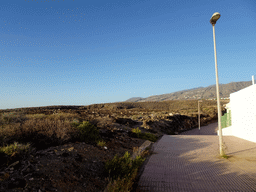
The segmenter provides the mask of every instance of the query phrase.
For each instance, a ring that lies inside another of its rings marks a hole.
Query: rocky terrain
[[[178,134],[184,131],[198,127],[197,100],[191,100],[189,101],[148,102],[142,103],[123,103],[101,104],[86,106],[56,106],[40,107],[5,110],[0,110],[0,114],[21,113],[28,115],[42,114],[46,115],[71,114],[75,118],[79,120],[88,121],[96,127],[99,131],[101,138],[106,142],[106,146],[99,146],[94,143],[68,140],[55,144],[48,141],[46,137],[38,137],[33,146],[28,153],[21,155],[14,153],[9,157],[2,156],[0,162],[0,191],[35,191],[39,192],[48,191],[104,191],[108,183],[107,175],[104,172],[104,165],[106,161],[112,159],[117,154],[121,157],[127,150],[131,155],[135,148],[140,146],[146,139],[136,138],[132,132],[132,128],[139,128],[142,133],[151,133],[160,138],[163,134]],[[217,121],[217,114],[216,101],[203,101],[201,108],[201,126]],[[4,158],[8,158],[8,163],[3,165]],[[19,140],[14,138],[10,142]],[[221,108],[224,112],[224,107]]]

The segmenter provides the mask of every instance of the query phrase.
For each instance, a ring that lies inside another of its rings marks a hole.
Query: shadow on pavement
[[[136,191],[212,191],[256,191],[256,178],[246,172],[227,159],[219,157],[218,136],[208,135],[180,135],[176,136],[164,135],[158,142],[153,145],[154,151],[144,168],[143,172],[139,180]],[[244,162],[243,166],[247,166],[246,162]]]

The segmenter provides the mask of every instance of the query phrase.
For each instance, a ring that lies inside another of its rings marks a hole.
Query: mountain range
[[[138,102],[157,101],[178,100],[202,99],[215,99],[216,97],[216,85],[210,85],[212,86],[205,87],[201,87],[190,89],[180,91],[166,94],[156,95],[144,98],[140,97],[133,97],[125,101],[126,102]],[[219,86],[220,98],[224,98],[228,99],[230,96],[230,94],[236,92],[249,86],[252,85],[252,81],[245,81],[241,82],[233,82],[226,84],[220,84]]]

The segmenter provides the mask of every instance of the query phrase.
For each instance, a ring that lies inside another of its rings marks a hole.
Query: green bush
[[[134,170],[138,169],[144,161],[145,159],[140,156],[137,156],[135,160],[131,160],[129,152],[126,152],[123,157],[118,157],[117,155],[111,160],[106,162],[105,167],[105,171],[108,175],[109,173],[109,177],[115,180],[119,178],[119,179],[128,178],[132,175]]]
[[[158,141],[157,140],[157,136],[154,135],[150,133],[143,133],[142,135],[141,133],[141,138],[147,140],[154,142]]]
[[[79,120],[75,119],[74,119],[71,124],[76,127],[79,126],[80,122],[79,124]]]
[[[156,142],[157,138],[158,137],[153,134],[149,133],[141,133],[141,130],[139,128],[135,129],[136,128],[132,129],[132,136],[134,137],[143,139],[148,140],[154,142]]]
[[[134,129],[133,127],[132,132],[136,134],[140,134],[141,133],[141,129],[140,131],[139,127],[135,128]]]
[[[106,142],[104,141],[98,141],[97,145],[101,147],[102,147],[106,146]]]
[[[100,138],[98,129],[93,125],[88,122],[89,121],[84,121],[81,123],[73,122],[73,125],[78,129],[79,133],[77,136],[80,141],[83,141],[88,142],[92,141],[94,142],[99,140]]]
[[[19,144],[16,142],[13,144],[9,145],[5,147],[0,147],[0,152],[4,153],[10,156],[14,153],[16,152],[17,153],[27,152],[30,148],[30,146],[28,143],[27,145]]]
[[[10,163],[11,163],[16,160],[23,157],[24,155],[29,154],[29,153],[31,149],[30,144],[25,144],[27,145],[16,143],[18,142],[14,142],[14,144],[9,145],[2,147],[0,147],[0,167],[8,165]]]

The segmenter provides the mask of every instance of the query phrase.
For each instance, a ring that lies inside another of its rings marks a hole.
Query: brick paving
[[[194,129],[187,131],[184,132],[179,135],[217,135],[218,125],[218,123],[214,123],[212,124],[211,124],[207,126],[200,127],[200,131],[199,128]]]
[[[251,142],[232,136],[224,136],[223,140],[225,144],[225,153],[231,157],[227,159],[221,158],[219,156],[218,136],[216,135],[217,123],[201,128],[200,132],[196,129],[185,132],[180,135],[164,135],[158,142],[153,144],[153,148],[154,152],[148,161],[140,178],[138,184],[136,191],[142,192],[145,191],[162,191],[166,192],[171,191],[200,191],[204,192],[213,191],[256,191],[256,143]]]

